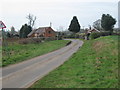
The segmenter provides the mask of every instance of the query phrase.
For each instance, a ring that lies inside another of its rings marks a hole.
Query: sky
[[[14,26],[16,30],[16,31],[20,30],[21,26],[28,22],[28,19],[26,18],[29,13],[32,14],[37,17],[35,24],[35,28],[44,27],[50,26],[50,21],[52,24],[52,28],[56,30],[59,30],[60,28],[64,30],[68,28],[73,17],[73,16],[77,16],[77,18],[80,24],[81,28],[87,28],[90,26],[88,25],[93,25],[93,22],[101,18],[102,16],[102,14],[108,14],[112,15],[118,22],[118,1],[120,0],[0,0],[1,1],[0,6],[0,21],[3,21],[7,28],[6,29],[6,30],[10,30],[11,27]],[[118,24],[116,24],[115,27],[118,27]]]

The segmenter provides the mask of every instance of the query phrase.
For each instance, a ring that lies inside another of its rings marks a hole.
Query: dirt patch
[[[92,48],[97,52],[98,52],[105,47],[105,43],[103,42],[98,41],[98,42],[93,43]]]

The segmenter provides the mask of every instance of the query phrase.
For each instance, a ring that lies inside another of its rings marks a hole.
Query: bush
[[[112,35],[112,33],[110,32],[100,32],[100,36],[105,36]]]
[[[77,34],[73,34],[75,33],[68,35],[64,36],[64,38],[79,38],[79,35]]]
[[[75,35],[74,34],[71,34],[64,36],[64,38],[75,38]]]
[[[90,35],[90,39],[95,39],[99,37],[100,37],[100,33],[96,32],[95,33],[91,33]]]
[[[54,37],[49,37],[44,39],[45,41],[49,41],[56,40],[56,38]]]
[[[36,43],[40,43],[41,41],[41,39],[39,38],[29,38],[25,39],[19,40],[19,44],[27,44]]]
[[[120,32],[116,33],[113,33],[113,35],[119,35],[120,37]]]
[[[109,32],[95,32],[90,34],[90,39],[95,39],[101,36],[106,36],[113,35],[113,33]]]
[[[80,39],[85,39],[86,34],[85,33],[81,33],[79,36]]]

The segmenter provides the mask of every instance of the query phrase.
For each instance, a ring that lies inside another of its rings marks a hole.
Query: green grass
[[[21,61],[25,60],[38,56],[42,55],[49,52],[53,51],[62,47],[66,45],[67,41],[68,42],[70,41],[60,40],[55,40],[57,41],[52,41],[36,44],[30,44],[24,45],[16,43],[10,43],[7,47],[3,46],[3,51],[2,49],[3,53],[2,62],[2,66],[6,66],[8,65],[17,63]],[[9,50],[9,54],[8,52]]]
[[[78,52],[74,54],[71,58],[62,65],[53,71],[51,72],[40,80],[38,81],[29,88],[118,88],[118,36],[108,36],[106,37],[101,37],[97,39],[93,40],[85,41],[83,46],[80,48]]]

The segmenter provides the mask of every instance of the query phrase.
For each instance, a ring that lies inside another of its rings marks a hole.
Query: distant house
[[[56,34],[54,30],[50,27],[40,27],[40,28],[33,30],[28,34],[28,37],[46,37],[44,38],[51,37],[56,37]]]
[[[89,38],[90,34],[96,32],[100,32],[100,31],[94,28],[92,29],[86,29],[85,31],[86,37],[85,35],[85,40],[89,40]]]
[[[90,33],[95,32],[100,32],[100,31],[96,29],[92,29],[88,31],[92,32]]]
[[[86,29],[85,32],[86,34],[96,32],[100,32],[100,31],[94,28],[92,29]]]

